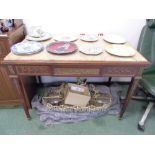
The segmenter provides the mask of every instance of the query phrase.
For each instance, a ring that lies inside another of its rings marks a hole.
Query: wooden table
[[[23,77],[28,76],[39,76],[48,75],[55,76],[86,77],[131,77],[132,79],[128,89],[128,91],[125,99],[120,113],[120,117],[122,117],[125,111],[137,85],[139,80],[141,77],[142,72],[145,67],[149,65],[149,63],[140,53],[136,51],[136,54],[132,57],[120,57],[112,55],[105,51],[101,54],[96,56],[89,56],[82,53],[78,51],[75,53],[67,55],[54,55],[49,53],[45,50],[37,54],[26,56],[20,56],[9,53],[4,59],[3,63],[8,71],[9,76],[12,80],[17,90],[20,100],[23,105],[26,116],[30,119],[29,108],[29,102],[27,99],[27,93],[24,86],[23,81]],[[78,46],[83,45],[99,45],[105,48],[112,48],[112,44],[105,42],[101,38],[96,42],[92,43],[84,42],[80,40],[74,41]],[[45,46],[55,40],[44,41],[43,43]],[[126,48],[131,45],[125,44]]]

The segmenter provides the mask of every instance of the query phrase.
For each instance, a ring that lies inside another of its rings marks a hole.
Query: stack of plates
[[[59,41],[70,42],[74,41],[78,39],[78,35],[74,35],[64,34],[65,35],[58,34],[60,35],[56,35],[52,38],[54,38],[54,40]]]
[[[100,54],[105,50],[101,47],[97,46],[90,46],[86,47],[86,46],[81,47],[83,46],[79,47],[79,51],[85,54],[90,55],[96,55]]]
[[[88,34],[84,35],[83,34],[80,38],[81,40],[89,42],[93,42],[98,40],[98,35]]]
[[[56,42],[49,44],[46,48],[49,53],[57,54],[61,54],[59,55],[64,54],[69,54],[77,51],[77,47],[76,44],[75,44],[71,42],[67,42],[59,41],[61,42]]]
[[[18,55],[28,55],[37,53],[43,50],[43,45],[40,43],[31,41],[28,41],[24,42],[18,43],[12,46],[11,48],[11,52]]]

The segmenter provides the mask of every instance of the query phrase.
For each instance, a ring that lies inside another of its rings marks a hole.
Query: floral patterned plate
[[[90,34],[85,34],[87,35],[82,35],[80,38],[81,40],[89,42],[93,42],[98,40],[98,35]]]
[[[88,46],[84,47],[86,46],[82,47],[83,46],[79,47],[79,51],[85,54],[90,55],[97,55],[101,54],[104,50],[102,47],[96,46],[90,46],[86,47]]]

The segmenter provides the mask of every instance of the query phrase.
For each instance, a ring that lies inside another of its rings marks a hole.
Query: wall
[[[25,19],[24,22],[27,26],[27,30],[29,31],[31,26],[40,26],[44,29],[52,34],[63,33],[78,33],[76,34],[85,33],[113,33],[118,34],[122,36],[136,49],[137,45],[140,33],[142,28],[145,24],[145,20],[143,19],[104,19],[102,20],[97,18],[92,21],[89,17],[87,21],[85,18],[82,18],[68,20],[71,18],[61,19],[62,20],[55,19],[55,16],[51,17],[52,18],[36,19]],[[45,82],[51,82],[57,80],[64,80],[64,78],[60,78],[54,77],[56,78],[46,77],[42,77],[42,81]],[[129,78],[114,78],[114,80],[129,80]],[[99,78],[95,79],[96,78],[90,78],[90,80],[94,80],[101,81],[103,80],[103,78]],[[76,80],[73,78],[65,78],[65,80]]]
[[[66,21],[63,25],[61,20],[58,20],[54,21],[47,18],[43,18],[45,19],[25,19],[24,21],[28,29],[28,31],[31,26],[42,26],[44,29],[53,34],[62,33],[114,33],[119,34],[126,38],[131,45],[133,45],[136,49],[137,45],[138,39],[142,28],[145,23],[145,20],[143,19],[111,19],[95,20],[95,22],[88,20],[84,21],[84,19],[82,18],[80,18],[75,21]]]

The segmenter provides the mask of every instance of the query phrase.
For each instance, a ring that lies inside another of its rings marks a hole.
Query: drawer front
[[[73,68],[53,68],[50,66],[16,66],[16,71],[18,75],[47,75],[64,76],[100,76],[100,69],[92,68],[94,69],[89,69]]]
[[[124,76],[129,77],[139,75],[141,70],[139,67],[131,66],[104,66],[100,68],[90,68],[68,67],[58,67],[54,66],[36,65],[28,65],[24,66],[16,66],[15,69],[15,73],[16,71],[18,75],[46,75],[63,76],[70,76],[74,77],[75,76],[80,77],[80,76],[84,77],[88,76],[92,77],[107,76],[116,76],[120,77]],[[11,75],[13,75],[13,71],[11,70],[9,66],[8,65],[9,73]]]
[[[128,76],[126,77],[131,76],[138,75],[140,69],[139,67],[131,66],[105,66],[107,67],[103,67],[102,70],[102,76]]]
[[[18,75],[33,75],[31,76],[36,75],[53,75],[53,71],[52,67],[48,66],[38,66],[40,65],[36,66],[37,65],[33,66],[29,65],[31,66],[26,65],[28,66],[16,66],[16,71]]]
[[[96,76],[100,76],[100,69],[96,68],[54,68],[54,75],[57,76],[93,76],[91,77]]]

